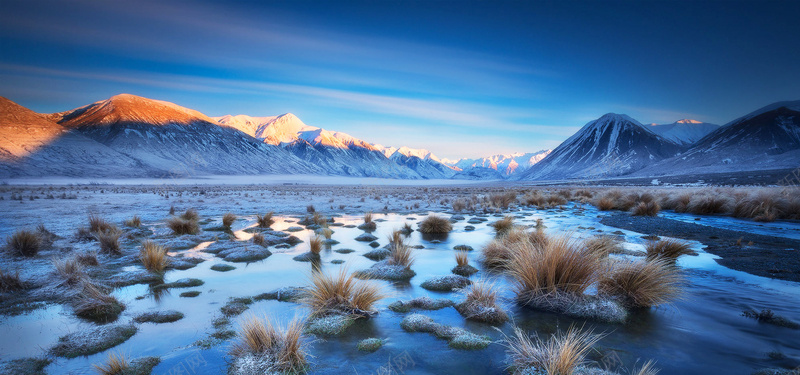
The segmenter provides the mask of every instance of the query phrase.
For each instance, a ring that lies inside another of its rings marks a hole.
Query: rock
[[[457,266],[452,269],[451,270],[452,273],[458,275],[466,277],[468,277],[480,271],[476,268],[470,265],[466,265],[464,266]]]
[[[356,241],[365,242],[371,242],[377,240],[377,237],[371,234],[367,233],[362,233],[362,234],[356,237],[355,239]]]
[[[361,223],[363,224],[357,226],[357,228],[363,230],[371,232],[376,230],[377,226],[375,222],[371,222],[367,223]]]
[[[467,221],[468,224],[479,224],[483,222],[483,221],[476,218],[472,218]]]
[[[361,279],[376,279],[396,281],[407,281],[417,274],[414,271],[407,267],[399,265],[390,265],[386,260],[378,263],[365,270],[359,270],[354,273],[354,277]]]
[[[342,264],[346,261],[339,259],[333,259],[335,260],[331,260],[331,264]]]
[[[377,241],[374,241],[370,243],[369,246],[373,248],[377,248],[381,246],[380,245]]]
[[[613,299],[600,297],[592,295],[574,295],[567,293],[556,293],[529,299],[524,305],[534,309],[561,314],[576,318],[598,320],[613,323],[622,323],[628,318],[628,312],[621,303]]]
[[[297,261],[306,262],[319,261],[320,259],[320,255],[311,252],[307,252],[293,257],[293,260]]]
[[[196,297],[200,295],[202,293],[199,291],[186,291],[188,292],[184,292],[180,293],[179,297],[190,298]]]
[[[261,246],[241,246],[243,247],[224,250],[218,253],[217,256],[229,262],[252,262],[262,260],[272,255],[272,253],[267,249]]]
[[[152,288],[154,290],[166,289],[175,288],[184,288],[195,287],[203,285],[205,283],[202,280],[193,278],[183,278],[185,279],[180,279],[174,282],[161,284],[157,285]]]
[[[287,227],[286,231],[291,232],[296,232],[303,231],[304,229],[303,227],[297,226],[292,226],[288,228]]]
[[[344,248],[346,249],[339,249],[333,250],[334,252],[342,254],[348,254],[356,251],[348,248]]]
[[[212,270],[220,272],[227,272],[236,269],[234,266],[226,264],[215,264],[210,267],[211,271]]]
[[[475,227],[471,225],[466,225],[468,226],[465,226],[464,230],[467,231],[474,231],[475,229]]]
[[[461,215],[454,215],[450,217],[450,219],[453,223],[454,222],[465,220],[465,217]]]
[[[506,312],[496,305],[485,305],[475,301],[468,303],[466,301],[459,304],[455,305],[456,310],[467,319],[490,324],[500,324],[506,322],[509,318]]]
[[[363,256],[364,256],[369,259],[375,261],[379,261],[383,260],[389,256],[391,255],[391,251],[388,249],[383,248],[381,249],[375,249],[363,254]]]
[[[482,349],[486,348],[492,341],[487,336],[480,336],[461,328],[443,325],[435,322],[429,317],[414,313],[406,316],[401,323],[401,327],[408,332],[423,332],[430,333],[441,339],[447,340],[450,347],[457,349],[467,350]]]
[[[456,245],[454,248],[454,250],[463,251],[471,251],[475,250],[470,246],[461,244],[463,245]]]
[[[186,258],[170,257],[166,269],[185,270],[190,269],[201,263],[205,261],[204,259],[194,257]]]
[[[263,293],[252,298],[256,301],[263,300],[277,300],[283,302],[299,302],[308,295],[307,289],[302,287],[284,287],[271,291],[272,292]]]
[[[448,292],[465,287],[471,284],[471,282],[468,278],[458,275],[447,275],[445,276],[439,276],[425,281],[420,285],[425,289],[436,291],[444,291]]]

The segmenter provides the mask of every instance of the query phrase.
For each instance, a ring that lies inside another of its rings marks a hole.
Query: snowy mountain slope
[[[303,162],[281,148],[263,143],[236,129],[222,126],[203,114],[171,103],[125,94],[53,116],[60,117],[59,123],[86,137],[94,140],[140,162],[166,176],[180,176],[200,174],[316,173],[325,173],[318,168]]]
[[[529,168],[540,161],[549,154],[553,150],[541,150],[533,153],[516,153],[505,155],[501,154],[475,159],[461,159],[454,161],[448,161],[446,164],[464,171],[468,171],[472,168],[487,168],[497,170],[503,176],[507,177],[524,172]]]
[[[269,117],[252,117],[244,115],[217,117],[213,118],[221,124],[240,130],[269,145],[278,146],[327,173],[350,176],[396,178],[423,178],[419,174],[403,165],[399,165],[384,154],[384,150],[369,143],[345,133],[327,130],[307,125],[290,112],[279,116]]]
[[[491,168],[479,167],[475,167],[458,172],[452,177],[453,179],[470,180],[503,180],[504,176],[496,170]]]
[[[662,124],[664,125],[651,124],[648,129],[663,137],[681,145],[690,145],[696,142],[709,133],[719,128],[719,125],[687,119],[683,119],[671,124]]]
[[[800,101],[776,103],[753,112],[723,126],[701,139],[688,150],[680,155],[649,166],[636,174],[656,176],[663,175],[696,174],[720,172],[766,170],[772,169],[797,168],[800,164]]]
[[[586,178],[622,175],[634,172],[650,164],[675,155],[681,151],[681,146],[652,132],[637,121],[625,115],[610,113],[590,122],[556,148],[547,156],[516,178],[527,180]]]
[[[117,176],[126,177],[143,176],[155,171],[133,159],[76,132],[69,130],[50,120],[48,116],[38,114],[7,99],[0,97],[0,177],[37,176],[91,176],[106,177]]]

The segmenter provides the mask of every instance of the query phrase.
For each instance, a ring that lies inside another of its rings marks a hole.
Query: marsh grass
[[[108,232],[117,228],[114,225],[110,223],[103,218],[95,214],[91,214],[88,219],[89,223],[89,227],[90,231],[95,233]]]
[[[127,359],[124,354],[117,352],[110,352],[107,356],[105,363],[101,364],[94,364],[93,366],[95,370],[98,374],[105,375],[121,375],[125,373],[130,367],[129,361]]]
[[[600,279],[597,286],[598,294],[609,296],[619,299],[623,305],[629,308],[646,308],[672,302],[680,296],[684,281],[677,268],[673,266],[671,260],[660,258],[647,261],[623,260],[615,260],[609,272],[604,274]]]
[[[230,229],[234,222],[236,221],[237,217],[235,214],[228,212],[229,213],[225,213],[222,219],[222,223],[225,228]]]
[[[163,273],[168,264],[167,253],[167,249],[164,247],[152,241],[148,240],[142,243],[139,254],[139,259],[147,270],[154,273]]]
[[[413,264],[414,260],[413,249],[404,242],[400,231],[394,231],[392,235],[389,239],[390,254],[388,258],[387,264],[391,265],[402,266],[408,269]]]
[[[322,239],[318,236],[312,236],[309,240],[309,249],[311,253],[317,255],[318,257],[321,252],[322,248]]]
[[[76,255],[75,258],[79,263],[85,266],[96,266],[100,264],[97,258],[97,252],[93,250]]]
[[[262,320],[253,316],[244,321],[237,335],[238,339],[232,347],[231,354],[236,357],[240,357],[249,354],[267,358],[271,362],[270,370],[275,370],[279,373],[288,374],[297,374],[304,373],[308,365],[306,349],[305,345],[302,341],[303,323],[298,320],[292,320],[285,329],[278,328],[268,320]]]
[[[494,229],[497,236],[501,236],[506,234],[512,229],[514,224],[514,220],[513,216],[505,216],[504,218],[493,223],[491,225]]]
[[[661,371],[655,367],[655,362],[651,360],[647,360],[641,367],[637,369],[635,367],[632,371],[632,374],[637,375],[656,375]]]
[[[13,274],[5,272],[0,269],[0,292],[10,292],[23,289],[24,285],[19,276],[19,271]]]
[[[508,209],[511,204],[516,203],[517,199],[517,195],[516,192],[511,191],[509,192],[492,194],[488,196],[488,200],[490,204],[494,207],[505,209]]]
[[[257,215],[257,217],[258,227],[263,228],[267,228],[274,224],[274,221],[273,217],[274,213],[273,212],[269,212],[263,215]]]
[[[527,232],[522,228],[514,228],[502,236],[495,238],[482,248],[481,260],[487,267],[502,268],[506,268],[511,258],[511,247],[527,248],[527,251],[534,251],[534,247],[542,245],[546,240],[546,236],[541,229],[531,232]]]
[[[255,244],[264,246],[265,242],[265,239],[263,235],[259,233],[257,233],[253,235],[252,240]]]
[[[74,306],[74,310],[77,316],[86,319],[99,322],[109,322],[115,320],[124,309],[126,307],[114,297],[105,293],[99,286],[88,281],[82,283],[82,289],[75,302]]]
[[[34,256],[42,249],[42,241],[40,237],[36,232],[25,230],[18,230],[6,240],[9,249],[18,255],[30,257]]]
[[[188,221],[192,221],[196,222],[199,221],[199,214],[197,210],[189,208],[180,217],[180,218]]]
[[[124,225],[127,227],[136,228],[142,227],[141,226],[141,219],[138,215],[134,215],[131,219],[125,221]]]
[[[639,201],[631,210],[631,214],[634,216],[657,216],[661,209],[661,207],[659,203],[655,201]]]
[[[730,202],[728,198],[723,196],[708,195],[706,196],[700,196],[696,200],[694,196],[688,208],[689,212],[700,215],[704,215],[723,214],[729,211]]]
[[[63,279],[62,285],[75,285],[88,280],[88,277],[84,270],[83,264],[76,258],[54,258],[52,261],[57,275]]]
[[[472,284],[466,292],[464,292],[465,300],[461,304],[457,305],[457,310],[468,319],[494,324],[503,323],[509,319],[507,313],[501,308],[497,302],[498,297],[494,284],[486,280],[478,280]]]
[[[583,330],[572,326],[565,332],[558,332],[545,341],[537,336],[534,340],[520,328],[515,326],[512,336],[505,339],[506,351],[510,362],[509,367],[513,369],[515,374],[527,374],[536,369],[546,374],[559,375],[570,375],[575,373],[576,369],[586,363],[585,358],[592,348],[603,336],[595,334],[590,330]]]
[[[456,262],[458,267],[465,267],[469,265],[468,255],[468,251],[458,251],[455,255]]]
[[[353,275],[348,273],[345,267],[336,274],[314,273],[311,278],[311,285],[309,289],[309,296],[303,301],[311,310],[312,316],[323,316],[331,314],[352,314],[367,317],[373,315],[373,304],[386,296],[379,285],[355,279]]]
[[[605,258],[609,256],[609,254],[613,254],[622,252],[622,248],[620,242],[616,237],[608,235],[598,235],[585,240],[584,245],[587,251],[597,254],[600,258]]]
[[[431,214],[424,219],[420,224],[419,231],[426,234],[444,234],[449,233],[452,229],[452,225],[448,219],[438,216],[434,214]]]
[[[663,239],[656,241],[648,241],[645,246],[648,260],[653,260],[658,258],[662,258],[672,260],[673,262],[679,257],[683,255],[697,255],[691,248],[690,243],[675,239]]]
[[[173,217],[167,221],[167,226],[172,230],[175,235],[195,234],[199,232],[199,226],[197,221],[184,219],[179,217]]]
[[[113,228],[106,231],[94,233],[94,236],[99,243],[101,252],[106,254],[121,255],[121,248],[120,244],[119,239],[122,233],[120,230],[115,227],[111,227]]]

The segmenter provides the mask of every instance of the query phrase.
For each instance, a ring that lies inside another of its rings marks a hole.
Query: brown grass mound
[[[138,215],[134,215],[131,219],[125,221],[125,226],[135,228],[139,228],[141,225],[141,219]]]
[[[294,319],[285,330],[277,328],[268,320],[262,320],[252,317],[243,322],[237,336],[238,340],[232,345],[231,354],[235,357],[241,357],[249,354],[268,359],[270,363],[269,370],[287,374],[295,374],[304,373],[308,364],[305,346],[302,342],[303,323]]]
[[[425,218],[420,224],[419,230],[423,233],[430,234],[444,234],[449,233],[452,229],[452,225],[448,219],[432,214]]]
[[[236,221],[237,217],[235,214],[228,212],[229,213],[225,213],[222,219],[222,223],[224,227],[230,229],[233,223]]]
[[[683,280],[677,268],[673,266],[671,260],[658,258],[647,261],[618,260],[614,263],[611,272],[604,275],[600,280],[597,287],[599,294],[618,298],[627,308],[646,308],[671,302],[679,296],[682,288]]]
[[[631,210],[631,214],[634,216],[657,216],[661,209],[661,207],[659,203],[655,201],[651,201],[647,202],[642,201],[635,205]]]
[[[273,212],[269,212],[263,215],[257,215],[257,217],[258,227],[263,228],[267,228],[274,224],[274,221],[273,217],[274,213]]]
[[[532,373],[537,369],[546,374],[561,375],[574,374],[577,368],[585,364],[585,357],[596,343],[601,339],[603,335],[596,335],[591,330],[585,331],[572,326],[565,332],[557,333],[545,341],[537,336],[534,340],[519,327],[514,327],[514,334],[506,339],[507,354],[510,361],[509,366],[515,370],[515,374],[523,374]]]
[[[600,235],[585,240],[584,245],[589,252],[595,253],[598,257],[605,258],[609,256],[609,254],[620,253],[622,249],[620,242],[616,237],[608,235]]]
[[[510,318],[497,303],[497,293],[493,284],[485,280],[480,280],[473,283],[469,289],[465,294],[465,301],[457,306],[457,311],[468,319],[494,324],[498,324],[506,321]]]
[[[456,262],[458,267],[464,267],[468,265],[469,265],[468,256],[468,252],[466,251],[458,251],[455,255]]]
[[[491,205],[498,208],[506,209],[512,204],[516,202],[517,196],[515,192],[507,192],[494,194],[489,195],[488,199]]]
[[[74,306],[74,310],[77,316],[86,319],[99,322],[107,322],[114,321],[126,307],[114,297],[107,294],[98,286],[90,282],[84,282],[82,285],[82,291],[78,296]]]
[[[197,221],[175,217],[167,220],[167,226],[172,230],[175,235],[195,234],[199,232],[199,226]]]
[[[115,352],[110,352],[107,356],[106,362],[103,364],[94,364],[93,366],[97,373],[104,375],[123,375],[130,368],[130,364],[124,354]]]
[[[513,216],[505,216],[504,218],[493,223],[491,225],[494,229],[497,236],[505,235],[507,233],[512,229],[514,222]]]
[[[140,247],[139,259],[147,270],[154,273],[163,273],[168,264],[167,253],[167,249],[164,247],[150,240],[143,242],[141,249]]]
[[[107,254],[121,255],[121,248],[119,240],[122,232],[114,227],[114,228],[105,232],[98,232],[94,234],[94,236],[100,244],[100,252]]]
[[[42,247],[42,240],[36,232],[25,230],[18,230],[6,240],[9,249],[18,255],[31,257],[36,255]]]
[[[322,239],[318,236],[314,236],[309,239],[309,249],[312,254],[318,255],[321,253],[322,247]]]
[[[694,196],[689,206],[688,211],[694,214],[703,215],[722,214],[728,212],[730,203],[728,198],[720,196]]]
[[[309,291],[309,297],[303,301],[311,310],[313,316],[321,316],[340,313],[347,314],[354,314],[360,316],[370,316],[374,313],[373,308],[374,303],[386,297],[381,288],[376,284],[355,279],[352,274],[348,274],[346,269],[342,268],[338,274],[332,275],[321,273],[313,274]]]
[[[522,228],[513,228],[504,236],[499,237],[493,240],[483,247],[481,260],[486,266],[493,267],[505,268],[510,260],[512,247],[527,248],[527,251],[534,251],[534,248],[544,246],[548,241],[547,236],[541,228],[534,231],[528,232]]]
[[[193,209],[188,209],[179,217],[185,220],[192,221],[196,222],[199,221],[199,214],[197,210]]]
[[[53,259],[53,263],[57,275],[63,279],[63,284],[70,285],[76,285],[89,279],[84,270],[82,263],[76,258],[68,258],[66,259]]]
[[[664,239],[656,241],[648,241],[646,244],[647,260],[653,260],[659,258],[669,259],[673,261],[677,259],[679,256],[686,255],[697,255],[692,249],[689,243],[676,239]]]
[[[19,273],[17,272],[13,274],[4,272],[5,271],[0,270],[0,292],[9,292],[24,289],[24,284],[19,277]]]
[[[89,227],[90,231],[95,233],[102,232],[107,232],[115,229],[113,225],[108,222],[104,219],[96,215],[93,214],[89,216]]]

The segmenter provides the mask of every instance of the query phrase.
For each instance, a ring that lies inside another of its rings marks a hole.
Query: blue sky
[[[800,99],[799,2],[689,1],[427,1],[268,2],[90,1],[5,1],[0,2],[0,94],[38,112],[55,112],[74,108],[124,92],[173,102],[213,116],[228,114],[271,115],[292,112],[310,125],[346,132],[374,143],[429,149],[443,158],[476,157],[498,153],[529,152],[556,146],[587,122],[608,112],[626,113],[644,123],[668,123],[686,117],[720,124],[775,101]]]

